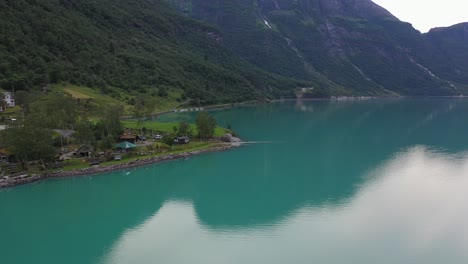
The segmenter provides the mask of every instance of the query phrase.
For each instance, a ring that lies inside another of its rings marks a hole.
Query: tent
[[[127,141],[126,141],[115,145],[114,147],[116,148],[128,150],[126,149],[132,149],[137,147],[138,146],[134,144]]]

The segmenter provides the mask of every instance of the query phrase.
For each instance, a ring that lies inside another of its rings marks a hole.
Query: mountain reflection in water
[[[164,263],[326,263],[390,263],[426,264],[431,263],[468,263],[468,254],[463,252],[468,247],[466,191],[468,148],[468,99],[430,98],[426,99],[388,99],[348,102],[314,101],[290,101],[220,110],[213,113],[222,126],[230,125],[247,141],[272,142],[267,144],[252,144],[229,152],[208,154],[157,165],[93,176],[50,180],[0,191],[0,252],[2,263]],[[161,116],[161,121],[194,120],[196,112]]]
[[[441,153],[422,147],[414,147],[393,157],[379,168],[369,173],[368,180],[361,185],[353,196],[338,203],[324,203],[320,205],[305,205],[277,222],[240,228],[214,229],[200,221],[191,202],[174,200],[166,202],[157,213],[142,224],[125,232],[116,242],[104,258],[103,263],[154,263],[155,258],[161,263],[342,263],[464,263],[468,258],[468,202],[468,191],[468,155],[463,154],[457,155]]]

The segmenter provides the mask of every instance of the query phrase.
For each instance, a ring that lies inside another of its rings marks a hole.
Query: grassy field
[[[58,84],[54,86],[54,89],[61,90],[71,95],[73,98],[84,101],[89,100],[91,115],[97,115],[99,106],[113,104],[123,104],[125,114],[131,114],[133,107],[126,102],[132,97],[132,96],[119,89],[113,89],[114,94],[112,96],[99,92],[98,90],[86,87],[73,85],[69,84]]]
[[[86,160],[82,158],[80,159],[73,159],[64,161],[64,165],[63,170],[66,171],[77,170],[89,167],[89,163],[85,161]]]
[[[212,147],[218,146],[220,144],[217,142],[206,142],[192,142],[186,145],[180,145],[174,146],[172,150],[168,149],[165,149],[161,152],[151,154],[136,156],[126,157],[119,161],[110,161],[102,163],[101,162],[101,166],[105,166],[116,165],[130,162],[141,159],[145,159],[153,157],[157,157],[165,155],[173,154],[177,154],[194,151],[208,149]],[[136,152],[139,150],[135,150]]]
[[[125,103],[120,100],[130,96],[122,91],[118,89],[113,89],[114,97],[109,95],[104,94],[95,89],[90,88],[86,87],[73,85],[69,84],[58,84],[53,87],[57,89],[61,89],[65,92],[68,93],[73,97],[79,99],[93,99],[98,102],[117,103]]]
[[[138,121],[130,120],[124,120],[122,122],[125,128],[134,129],[140,129],[144,127],[148,130],[152,130],[156,133],[160,133],[164,134],[169,133],[174,133],[173,126],[177,127],[179,123],[162,123],[155,121],[145,121],[139,126],[137,122]],[[230,131],[224,128],[220,127],[216,127],[215,132],[215,137],[219,137],[227,133],[230,133]],[[190,124],[191,127],[194,135],[198,134],[197,128],[194,124]]]
[[[181,97],[183,91],[179,90],[172,90],[168,92],[168,96],[166,97],[157,97],[158,103],[157,101],[156,112],[160,112],[167,111],[173,109],[181,103],[176,100]]]
[[[78,99],[93,99],[93,97],[84,93],[77,91],[71,88],[64,88],[63,90],[67,93],[71,95],[72,95],[73,98]]]
[[[58,91],[62,91],[70,95],[74,98],[80,101],[81,104],[86,106],[83,113],[92,120],[98,120],[101,112],[100,107],[104,105],[117,104],[123,105],[124,109],[124,116],[128,117],[133,115],[134,109],[130,102],[139,95],[136,93],[129,93],[121,89],[115,88],[111,89],[111,94],[105,94],[98,89],[75,85],[67,83],[52,84],[52,90]],[[156,106],[154,110],[154,114],[162,112],[170,111],[184,105],[181,99],[183,91],[179,89],[175,89],[169,90],[167,96],[161,97],[157,95],[157,89],[149,91],[146,95],[155,98],[156,102]],[[10,108],[3,114],[6,114],[18,113],[21,109],[20,107],[16,107]],[[168,128],[162,128],[161,131],[172,131],[172,125]],[[4,90],[0,90],[1,93]]]
[[[21,111],[21,107],[19,106],[13,106],[15,107],[11,107],[7,108],[4,112],[1,112],[1,114],[8,114],[19,113]]]
[[[117,104],[119,103],[124,105],[125,115],[132,115],[133,111],[133,106],[128,104],[129,100],[130,100],[136,96],[135,94],[130,94],[120,89],[112,88],[113,93],[112,97],[111,95],[104,94],[97,90],[87,87],[79,86],[68,84],[58,84],[53,87],[56,89],[61,90],[69,94],[74,98],[82,100],[91,100],[90,103],[95,106],[103,105],[108,104]],[[155,112],[159,112],[166,111],[173,109],[181,103],[177,101],[181,97],[182,91],[180,90],[170,90],[166,97],[158,97],[154,91],[148,96],[153,96],[157,102]]]

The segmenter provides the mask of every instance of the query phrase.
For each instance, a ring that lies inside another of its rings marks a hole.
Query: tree
[[[4,94],[2,93],[0,93],[0,108],[5,109],[6,109],[7,105],[7,104],[4,100]]]
[[[190,124],[189,124],[185,121],[181,121],[178,126],[177,132],[177,136],[191,136],[192,132],[192,128],[191,128]]]
[[[17,74],[13,74],[11,77],[3,81],[4,82],[0,85],[4,88],[12,91],[13,93],[18,90],[27,90],[28,88],[27,81],[26,83],[26,78]]]
[[[83,121],[78,122],[76,126],[76,133],[74,134],[75,140],[76,138],[77,143],[87,145],[94,145],[96,144],[96,140],[95,136],[93,132],[93,124],[87,120],[83,120]]]
[[[154,113],[156,108],[157,103],[155,98],[151,97],[146,97],[144,111],[145,116],[148,118],[153,118]]]
[[[74,127],[77,121],[78,113],[78,104],[70,95],[62,93],[53,93],[42,100],[32,103],[29,115],[27,117],[26,123],[39,127],[50,129],[59,129],[63,131],[68,130],[74,130]],[[63,133],[60,133],[60,144],[63,149]]]
[[[174,135],[170,134],[169,135],[165,135],[162,140],[164,144],[165,144],[170,147],[171,151],[172,150],[174,143]]]
[[[21,126],[19,125],[9,129],[6,132],[6,140],[10,150],[15,154],[16,158],[24,163],[28,161],[39,160],[49,161],[54,159],[55,154],[55,150],[53,146],[52,134],[51,130],[31,125],[26,123]]]
[[[123,106],[118,104],[114,105],[107,105],[102,108],[102,118],[96,126],[97,138],[109,138],[114,140],[117,140],[119,136],[123,133],[124,129],[122,124],[120,120],[123,114]]]
[[[145,117],[145,97],[142,95],[135,97],[134,102],[133,117],[137,119],[137,126],[140,128],[143,122],[143,118]]]
[[[36,101],[38,101],[40,97],[37,93],[32,92],[27,92],[22,90],[15,92],[14,98],[15,97],[15,104],[21,106],[23,110],[26,114],[30,112],[30,105]]]
[[[162,86],[158,88],[158,95],[161,97],[167,97],[168,95],[168,91],[167,87],[163,86]]]
[[[99,148],[103,149],[108,149],[112,148],[113,144],[116,142],[114,138],[111,136],[105,136],[104,139],[103,137],[99,143]]]
[[[148,119],[152,118],[156,107],[156,102],[153,98],[146,96],[142,95],[138,95],[134,100],[134,110],[133,112],[134,116],[137,120],[137,127],[141,127],[143,123],[143,119]]]
[[[215,129],[217,124],[216,120],[212,115],[205,111],[200,113],[199,113],[197,117],[196,118],[196,124],[199,135],[200,138],[204,139],[208,138],[212,138],[214,135]]]
[[[62,93],[53,93],[48,96],[31,104],[30,109],[29,122],[33,122],[37,126],[52,129],[73,129],[78,117],[78,104],[70,95]]]

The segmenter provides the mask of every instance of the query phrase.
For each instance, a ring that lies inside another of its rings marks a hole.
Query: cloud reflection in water
[[[416,147],[399,154],[382,166],[371,173],[367,182],[363,184],[352,198],[339,204],[326,204],[320,207],[304,207],[285,220],[266,226],[258,226],[253,228],[214,230],[201,224],[191,203],[168,201],[159,212],[140,226],[126,232],[116,243],[104,258],[105,263],[297,263],[467,263],[468,259],[468,155],[454,155],[435,152],[422,147]]]

